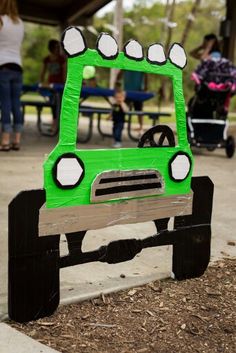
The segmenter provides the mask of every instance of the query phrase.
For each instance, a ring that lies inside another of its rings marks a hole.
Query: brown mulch
[[[104,296],[86,302],[65,306],[61,306],[53,316],[24,324],[9,323],[13,326],[35,339],[63,353],[164,353],[204,353],[223,352],[236,353],[236,259],[225,259],[211,266],[201,278],[178,282],[171,279],[157,281],[144,286]]]

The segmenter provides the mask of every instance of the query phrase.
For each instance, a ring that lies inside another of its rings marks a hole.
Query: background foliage
[[[131,38],[139,40],[146,49],[151,43],[156,42],[165,43],[167,34],[167,27],[159,20],[165,17],[165,2],[158,0],[136,0],[133,10],[125,11],[124,18],[132,20],[131,24],[124,25],[124,42]],[[47,44],[49,39],[54,38],[59,39],[60,35],[58,28],[30,24],[26,24],[26,34],[23,47],[24,83],[34,83],[39,81],[40,72],[43,59],[47,53]],[[197,14],[196,19],[193,23],[189,36],[185,45],[186,52],[189,53],[191,49],[201,44],[203,36],[208,33],[219,33],[220,20],[224,17],[225,11],[225,0],[204,0]],[[173,21],[178,25],[173,29],[172,38],[172,42],[180,42],[187,19],[187,16],[192,8],[193,0],[185,0],[176,3]],[[191,73],[198,63],[198,61],[190,57],[188,59],[188,65],[184,72],[185,95],[187,99],[192,95],[193,89],[193,84],[189,78]],[[94,26],[98,32],[104,31],[109,32],[105,24],[112,24],[113,20],[113,13],[108,13],[102,17],[94,17]],[[103,69],[98,72],[98,83],[102,86],[108,85],[108,79],[109,73]],[[148,89],[154,91],[158,91],[159,82],[156,77],[150,76],[148,82],[149,82]],[[93,47],[96,41],[96,36],[89,32],[89,45]]]

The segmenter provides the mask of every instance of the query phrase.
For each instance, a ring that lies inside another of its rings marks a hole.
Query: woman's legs
[[[11,76],[9,72],[9,70],[0,70],[0,101],[1,109],[2,127],[1,146],[5,146],[10,144],[10,135],[12,131],[11,120],[11,95],[10,82]]]
[[[11,87],[11,94],[12,106],[14,134],[13,140],[13,144],[18,145],[20,144],[21,137],[21,133],[23,128],[23,115],[21,110],[21,106],[20,99],[22,88],[22,76],[21,72],[14,72],[12,76]]]

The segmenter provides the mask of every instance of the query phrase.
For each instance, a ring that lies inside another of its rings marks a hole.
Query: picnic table
[[[43,100],[28,100],[22,99],[21,104],[23,109],[23,113],[25,116],[25,106],[34,106],[37,111],[37,126],[40,133],[45,136],[55,136],[57,132],[53,134],[44,129],[44,125],[41,117],[43,108],[48,107],[52,108],[54,106],[57,111],[58,118],[60,114],[60,105],[61,97],[64,87],[62,84],[54,84],[47,87],[36,84],[32,85],[23,85],[22,97],[27,93],[38,92],[43,98]],[[79,109],[81,114],[89,119],[88,128],[86,135],[78,138],[79,142],[86,143],[91,139],[93,132],[93,122],[96,115],[97,117],[97,127],[98,131],[102,137],[112,137],[112,134],[105,133],[101,128],[102,115],[108,115],[112,112],[111,108],[103,108],[85,105],[84,106],[84,101],[90,97],[102,97],[111,104],[110,98],[114,96],[114,90],[106,88],[82,86],[81,93],[80,107]],[[132,134],[132,118],[135,116],[148,116],[152,121],[152,125],[156,125],[160,116],[170,116],[170,114],[165,112],[135,111],[130,110],[126,114],[127,130],[129,138],[134,141],[138,141],[138,138]],[[126,91],[126,97],[128,100],[145,101],[154,97],[154,93],[150,92]]]

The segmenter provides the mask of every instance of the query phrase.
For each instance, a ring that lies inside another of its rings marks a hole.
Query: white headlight
[[[170,49],[169,54],[169,58],[171,62],[172,63],[178,67],[182,69],[186,66],[187,62],[186,54],[183,47],[179,44],[178,43],[174,43]]]
[[[57,183],[60,187],[65,188],[70,188],[75,186],[82,180],[84,173],[84,168],[83,163],[74,155],[72,154],[68,154],[63,156],[57,162],[54,171],[54,176]]]
[[[75,27],[70,27],[65,30],[65,31],[62,36],[62,45],[67,55],[72,57],[76,55],[80,55],[84,53],[86,51],[87,47],[84,37],[82,33],[79,28]]]
[[[170,173],[172,178],[177,181],[181,181],[185,179],[188,175],[191,167],[191,161],[187,154],[182,153],[178,153],[180,154],[175,155],[172,160],[170,164]]]
[[[98,38],[97,44],[97,48],[100,54],[103,57],[107,59],[112,59],[116,58],[119,52],[118,47],[118,45],[115,39],[110,35],[106,33],[102,33]]]

